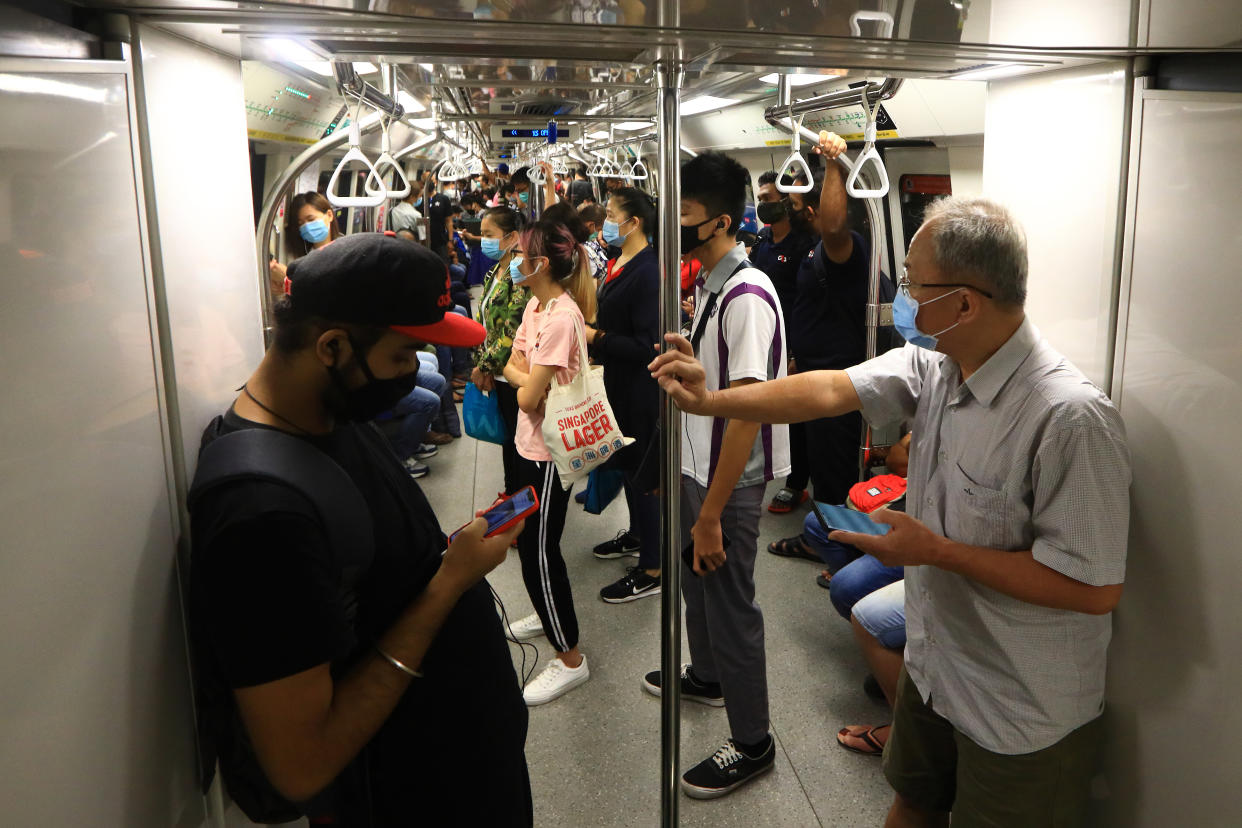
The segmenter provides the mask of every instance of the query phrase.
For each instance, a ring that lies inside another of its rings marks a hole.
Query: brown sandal
[[[891,729],[891,724],[885,724],[866,728],[861,733],[849,733],[851,725],[841,729],[837,735],[838,744],[847,750],[865,755],[878,756],[882,755],[887,738],[881,743],[875,736],[877,731],[887,728]],[[861,740],[866,747],[856,747],[845,742],[845,738]]]

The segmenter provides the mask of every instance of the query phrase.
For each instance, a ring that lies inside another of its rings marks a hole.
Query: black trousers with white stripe
[[[525,526],[517,540],[524,582],[533,605],[543,624],[545,633],[557,652],[566,652],[578,645],[579,630],[566,565],[561,552],[560,543],[572,490],[563,490],[554,464],[549,461],[532,461],[518,455],[518,489],[533,485],[541,505],[537,513],[527,518]]]

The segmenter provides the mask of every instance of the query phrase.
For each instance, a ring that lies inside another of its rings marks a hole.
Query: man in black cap
[[[532,809],[524,747],[528,715],[489,587],[483,577],[502,561],[521,524],[485,539],[486,521],[476,518],[449,543],[418,486],[368,420],[400,399],[413,381],[424,342],[468,347],[483,341],[483,327],[453,312],[445,266],[430,250],[388,235],[364,234],[346,237],[290,265],[285,296],[276,304],[274,342],[230,409],[207,428],[192,496],[191,621],[203,738],[214,741],[229,792],[251,816],[294,818],[281,807],[310,815],[313,823],[344,826],[447,825],[530,826]],[[293,448],[293,455],[320,462],[319,487],[339,475],[339,499],[313,493],[278,473],[210,479],[226,441],[242,434]],[[340,527],[352,503],[358,520]]]

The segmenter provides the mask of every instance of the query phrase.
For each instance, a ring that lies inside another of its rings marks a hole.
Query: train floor
[[[599,599],[599,589],[619,577],[635,558],[599,561],[590,553],[593,545],[628,527],[624,498],[620,495],[601,516],[590,515],[572,501],[562,542],[581,628],[581,649],[589,661],[591,680],[550,703],[531,709],[527,750],[532,782],[536,827],[653,826],[659,825],[660,702],[641,688],[642,674],[659,666],[660,598],[651,597],[615,606]],[[724,798],[702,802],[680,795],[681,826],[861,826],[882,824],[891,796],[877,758],[850,753],[836,745],[835,733],[846,724],[879,724],[888,721],[888,708],[866,697],[860,688],[867,671],[848,624],[832,609],[827,592],[814,581],[821,567],[809,561],[781,558],[759,551],[756,577],[759,601],[764,612],[772,729],[778,746],[775,770]],[[499,446],[464,438],[445,446],[427,462],[432,472],[420,481],[445,530],[450,532],[492,501],[503,487]],[[684,703],[681,716],[681,770],[708,756],[729,736],[724,709]],[[533,611],[522,581],[516,550],[489,578],[504,602],[511,622]],[[785,516],[762,512],[760,550],[773,540],[798,533],[806,507]],[[539,637],[538,670],[554,655],[546,638]],[[511,644],[516,668],[522,668],[523,649]],[[683,636],[683,661],[689,660]],[[768,496],[780,487],[773,481]]]

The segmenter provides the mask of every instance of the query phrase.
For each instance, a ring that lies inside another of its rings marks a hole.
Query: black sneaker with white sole
[[[661,581],[659,577],[650,575],[640,567],[632,567],[621,579],[600,590],[600,598],[607,603],[624,603],[650,596],[659,595],[661,591]]]
[[[767,747],[756,756],[747,755],[731,738],[713,754],[683,774],[681,788],[688,796],[698,799],[710,799],[723,796],[772,769],[774,765],[775,749],[774,739],[769,734]]]
[[[627,556],[634,557],[638,556],[641,546],[639,539],[628,531],[620,531],[614,539],[599,544],[593,548],[593,554],[600,559],[613,559]]]
[[[690,664],[683,664],[680,679],[682,701],[692,701],[715,707],[725,707],[725,701],[720,684],[700,682],[694,675]],[[646,673],[643,683],[644,689],[653,695],[658,697],[662,695],[662,678],[660,669]]]

